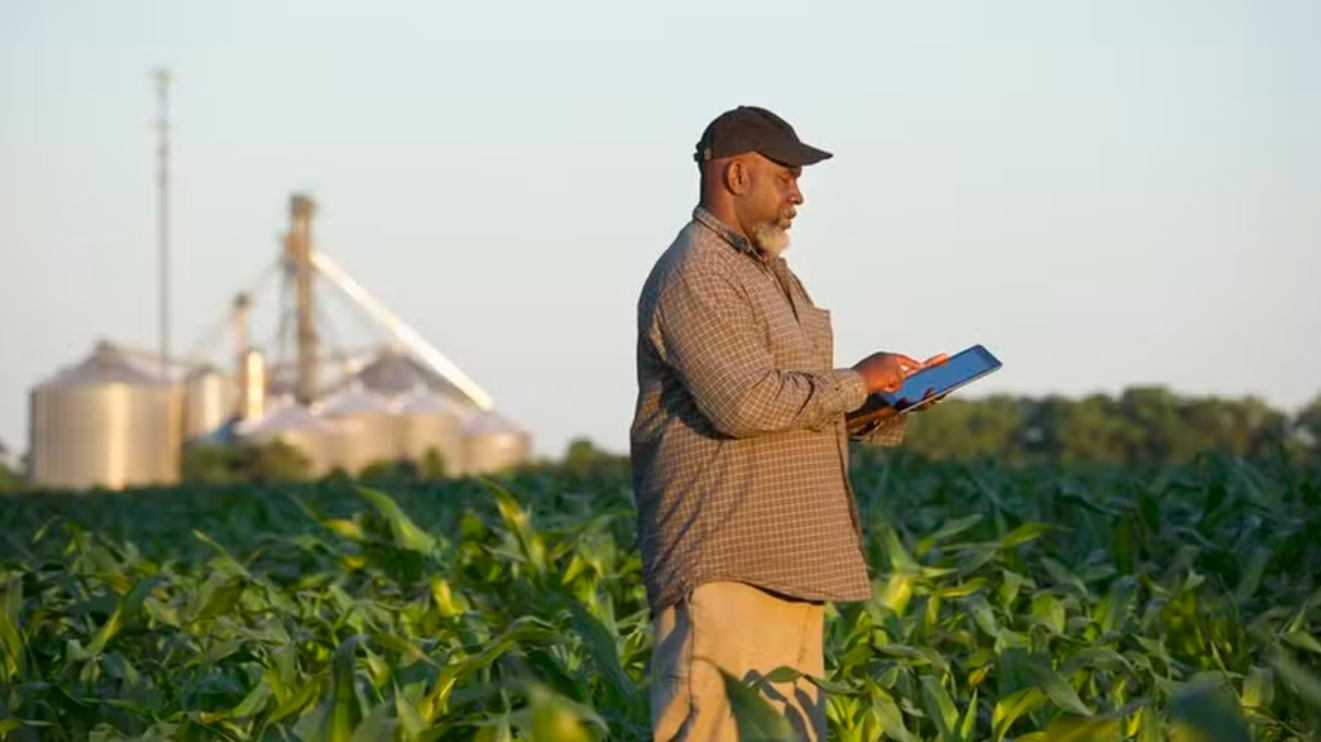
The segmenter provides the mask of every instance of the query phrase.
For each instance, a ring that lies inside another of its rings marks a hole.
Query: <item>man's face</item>
[[[747,161],[751,185],[742,197],[742,219],[749,231],[749,236],[759,247],[777,255],[788,247],[788,232],[796,215],[796,206],[804,201],[798,186],[801,168],[784,166],[758,154],[753,154]]]

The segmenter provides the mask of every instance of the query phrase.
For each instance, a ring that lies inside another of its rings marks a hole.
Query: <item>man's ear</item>
[[[741,158],[732,158],[725,166],[725,184],[728,190],[737,195],[743,195],[751,186],[751,174],[746,161]]]

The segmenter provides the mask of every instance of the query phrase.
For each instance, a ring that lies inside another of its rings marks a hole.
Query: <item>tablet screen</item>
[[[1001,362],[981,345],[976,345],[951,357],[943,364],[924,369],[909,377],[901,389],[894,393],[878,392],[879,396],[888,404],[899,411],[921,402],[928,389],[933,389],[937,397],[999,368]]]

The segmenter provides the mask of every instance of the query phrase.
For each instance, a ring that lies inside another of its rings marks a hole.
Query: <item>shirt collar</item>
[[[766,257],[760,249],[753,245],[749,239],[739,234],[733,229],[715,216],[710,211],[699,205],[694,209],[693,216],[695,220],[714,232],[725,241],[739,251],[756,259],[764,261]]]

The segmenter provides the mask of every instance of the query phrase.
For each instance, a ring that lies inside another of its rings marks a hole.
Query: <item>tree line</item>
[[[1065,466],[1079,464],[1154,466],[1189,463],[1206,451],[1253,458],[1283,455],[1299,458],[1321,458],[1321,394],[1297,414],[1287,414],[1254,397],[1231,399],[1213,396],[1195,397],[1179,395],[1162,386],[1130,388],[1117,396],[1096,394],[1083,397],[995,395],[978,399],[947,398],[910,424],[904,448],[915,454],[931,458],[994,458],[1010,464],[1045,463]]]

